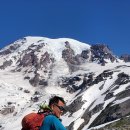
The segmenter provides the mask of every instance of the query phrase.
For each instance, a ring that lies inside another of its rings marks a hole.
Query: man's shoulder
[[[44,122],[54,124],[61,124],[60,119],[59,121],[59,117],[58,119],[55,115],[49,115],[45,117]]]
[[[51,114],[49,115],[48,115],[44,118],[46,119],[50,119],[48,120],[52,119],[50,120],[57,119],[58,119],[55,115]]]
[[[50,128],[52,129],[59,130],[57,129],[62,130],[66,130],[65,127],[64,127],[59,119],[60,118],[58,118],[54,115],[49,115],[45,117],[43,127],[46,127],[44,126],[48,127],[49,124],[50,126]]]

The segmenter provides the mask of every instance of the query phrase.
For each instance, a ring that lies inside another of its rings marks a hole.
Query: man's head
[[[56,115],[59,119],[64,110],[65,101],[64,100],[62,97],[55,96],[51,98],[49,102],[49,105],[55,115]]]

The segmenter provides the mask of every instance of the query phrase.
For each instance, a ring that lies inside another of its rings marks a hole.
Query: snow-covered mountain
[[[94,45],[90,45],[71,39],[67,38],[51,39],[43,37],[25,37],[21,39],[0,50],[0,118],[0,129],[6,130],[11,129],[16,130],[21,128],[21,121],[23,117],[28,113],[33,111],[37,111],[41,103],[45,102],[47,103],[49,98],[53,95],[57,95],[65,97],[66,102],[66,108],[67,110],[62,117],[63,119],[63,124],[70,130],[85,130],[93,128],[102,124],[110,122],[119,119],[124,118],[130,115],[130,64],[127,59],[127,63],[120,59],[112,53],[108,46],[101,44]]]

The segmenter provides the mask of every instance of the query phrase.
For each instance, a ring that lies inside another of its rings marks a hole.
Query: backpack
[[[48,109],[47,107],[45,108],[44,106],[44,111],[43,109],[42,107],[43,112],[42,110],[42,112],[40,111],[39,111],[36,113],[30,113],[23,117],[21,124],[22,124],[22,129],[20,130],[39,130],[41,125],[42,125],[42,123],[45,117],[48,115],[52,114],[52,112],[49,107]]]
[[[41,126],[43,121],[45,117],[44,113],[29,113],[31,114],[27,114],[22,120],[22,130],[39,130],[40,126]]]

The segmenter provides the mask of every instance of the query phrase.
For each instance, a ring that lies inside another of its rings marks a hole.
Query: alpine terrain
[[[76,40],[67,38],[51,39],[43,37],[33,37],[29,36],[18,40],[11,44],[0,50],[0,130],[21,130],[21,121],[24,116],[32,111],[37,112],[40,104],[46,103],[47,104],[50,97],[56,95],[64,97],[66,102],[66,110],[62,118],[62,122],[68,130],[86,130],[91,129],[108,130],[112,129],[123,130],[130,129],[130,60],[130,55],[122,55],[120,58],[114,55],[107,45],[102,44],[90,45],[80,42]]]

